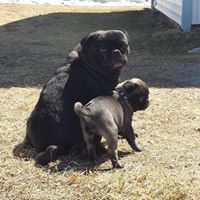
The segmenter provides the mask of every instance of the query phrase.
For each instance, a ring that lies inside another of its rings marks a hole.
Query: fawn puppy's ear
[[[131,94],[137,87],[138,85],[137,84],[130,81],[126,81],[123,86],[124,90],[127,94]]]

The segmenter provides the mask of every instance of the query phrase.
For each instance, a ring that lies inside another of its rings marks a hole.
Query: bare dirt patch
[[[0,113],[0,195],[1,199],[100,199],[104,200],[135,199],[166,199],[170,200],[187,199],[199,199],[200,175],[200,157],[199,153],[200,145],[200,84],[199,79],[200,55],[187,55],[187,50],[199,46],[200,36],[198,27],[193,29],[190,33],[183,33],[166,22],[157,18],[152,18],[149,10],[130,8],[92,8],[45,6],[28,6],[0,4],[0,24]],[[120,162],[124,164],[125,168],[121,170],[112,170],[110,161],[105,155],[99,158],[96,167],[92,168],[90,162],[78,159],[72,155],[62,157],[46,168],[39,168],[35,166],[30,154],[25,159],[19,159],[13,155],[13,150],[24,138],[27,118],[36,103],[43,84],[48,80],[51,75],[65,60],[66,53],[87,33],[98,29],[124,29],[128,30],[131,48],[131,53],[128,64],[123,72],[123,78],[139,77],[145,80],[150,86],[150,106],[146,111],[136,113],[133,118],[133,126],[139,135],[138,142],[145,150],[140,153],[133,153],[125,140],[119,140],[119,150]]]

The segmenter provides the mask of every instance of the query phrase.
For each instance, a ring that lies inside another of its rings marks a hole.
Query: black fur
[[[40,95],[39,100],[29,118],[27,124],[27,133],[24,144],[31,144],[38,152],[45,151],[49,145],[57,145],[57,153],[65,153],[75,145],[84,141],[82,136],[81,129],[78,117],[75,115],[73,107],[74,103],[78,101],[84,104],[97,96],[106,94],[113,90],[118,83],[120,71],[127,61],[127,57],[129,50],[127,38],[123,32],[119,31],[97,31],[83,38],[78,47],[80,48],[73,50],[77,52],[70,62],[57,70],[50,80],[44,87]]]

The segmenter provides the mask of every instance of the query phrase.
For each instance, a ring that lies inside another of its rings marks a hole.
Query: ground
[[[200,28],[195,26],[189,34],[181,32],[178,27],[168,21],[164,16],[158,15],[153,16],[148,8],[127,7],[123,8],[99,7],[38,6],[0,4],[0,106],[0,191],[1,199],[69,199],[73,200],[80,199],[116,200],[120,199],[129,200],[165,199],[170,200],[199,199],[200,193],[200,126],[199,122],[200,116],[200,54],[187,54],[190,49],[200,46]],[[67,52],[80,41],[83,36],[90,32],[100,29],[125,29],[129,34],[131,52],[128,63],[122,74],[122,79],[137,77],[141,78],[147,82],[150,88],[150,107],[145,111],[136,113],[133,117],[133,127],[139,136],[137,141],[144,150],[140,153],[133,153],[125,140],[119,140],[119,152],[120,162],[124,165],[124,169],[118,170],[112,170],[110,162],[106,155],[99,158],[96,166],[92,168],[90,162],[78,159],[72,155],[62,157],[57,161],[44,168],[36,167],[31,157],[34,151],[20,159],[16,155],[19,150],[19,145],[25,136],[26,121],[36,102],[43,85],[49,79],[56,68],[62,65],[66,58]]]

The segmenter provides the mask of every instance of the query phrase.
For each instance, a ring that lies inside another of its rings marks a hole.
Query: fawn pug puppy
[[[112,96],[100,96],[93,99],[88,103],[84,106],[79,102],[75,102],[74,107],[75,113],[79,116],[81,124],[84,139],[86,143],[89,157],[91,160],[95,160],[96,156],[94,139],[95,135],[99,135],[105,138],[108,145],[108,153],[110,156],[112,164],[114,168],[119,168],[123,167],[119,164],[118,159],[117,144],[118,146],[118,134],[122,135],[126,139],[133,150],[137,151],[141,151],[139,147],[135,144],[135,136],[134,131],[131,125],[133,113],[139,110],[144,110],[148,107],[149,103],[149,90],[145,82],[136,78],[132,78],[134,79],[127,80],[119,84],[114,91]]]

